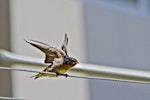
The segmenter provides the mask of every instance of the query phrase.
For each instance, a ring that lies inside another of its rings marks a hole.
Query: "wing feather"
[[[57,58],[59,62],[61,58],[62,61],[60,62],[63,63],[64,57],[65,55],[66,57],[66,54],[63,50],[59,49],[56,48],[44,43],[34,40],[25,40],[26,42],[37,48],[43,52],[44,54],[45,52],[45,63],[52,63],[55,59],[57,62]]]
[[[68,55],[67,51],[68,39],[67,34],[65,34],[64,42],[61,48],[62,48],[62,49],[66,54],[67,55]]]

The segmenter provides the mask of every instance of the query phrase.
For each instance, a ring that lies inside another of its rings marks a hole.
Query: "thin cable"
[[[117,79],[112,78],[100,77],[86,76],[72,75],[68,75],[67,77],[78,78],[86,79],[101,80],[106,80],[110,81],[123,82],[131,83],[142,84],[146,84],[150,85],[150,82],[140,81],[129,80]],[[56,73],[52,72],[44,72],[32,70],[26,69],[13,68],[7,67],[0,67],[0,70],[4,70],[17,71],[27,72],[36,73],[48,74],[52,75],[56,75]],[[61,76],[65,76],[66,77],[66,75],[64,74],[59,75]]]
[[[26,69],[13,68],[7,67],[0,67],[0,70],[5,70],[16,71],[29,72],[33,73],[37,73],[50,74],[54,74],[57,75],[55,73],[51,72],[44,72],[32,70]]]
[[[112,78],[100,77],[94,77],[88,76],[90,77],[86,76],[80,76],[68,75],[68,77],[79,78],[87,79],[100,80],[112,81],[119,82],[133,83],[138,84],[146,84],[150,85],[150,82],[138,81],[129,80],[117,79]],[[63,76],[64,76],[64,75],[63,74]]]
[[[20,99],[9,97],[1,97],[0,95],[0,100],[26,100],[24,99]]]

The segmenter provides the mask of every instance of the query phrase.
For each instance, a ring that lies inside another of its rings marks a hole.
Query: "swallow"
[[[49,64],[51,64],[42,71],[45,72],[53,72],[57,74],[55,75],[53,75],[40,73],[34,76],[33,75],[34,79],[36,79],[38,79],[36,78],[47,76],[52,77],[62,75],[64,74],[67,78],[68,75],[64,73],[67,71],[67,70],[75,66],[78,62],[78,60],[74,58],[69,56],[68,53],[67,49],[68,41],[68,37],[66,33],[65,36],[63,44],[60,49],[49,45],[35,40],[24,40],[28,43],[35,47],[41,51],[45,54],[45,60],[44,62]]]

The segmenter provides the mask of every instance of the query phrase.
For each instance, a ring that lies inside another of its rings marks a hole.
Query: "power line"
[[[67,77],[74,78],[88,79],[99,80],[105,80],[109,81],[124,82],[131,83],[142,84],[146,84],[150,85],[150,82],[140,81],[127,80],[123,79],[125,80],[121,79],[109,78],[101,77],[87,76],[72,75],[68,75]],[[56,78],[57,77],[56,73],[52,72],[43,72],[34,70],[24,69],[19,68],[5,67],[0,67],[0,70],[3,70],[16,71],[28,72],[33,73],[38,73],[47,74],[55,76],[56,74]],[[59,75],[61,76],[65,76],[66,78],[66,75],[64,74]]]
[[[9,97],[1,97],[0,95],[0,99],[3,100],[24,100],[26,99],[21,99]]]
[[[118,81],[124,81],[132,83],[146,83],[146,84],[150,83],[150,71],[142,70],[133,69],[121,68],[123,67],[107,66],[97,65],[89,64],[79,63],[73,68],[69,70],[69,72],[78,73],[82,75],[82,76],[85,75],[85,79],[91,79],[100,80],[99,78],[101,78],[101,80],[105,80]],[[8,66],[19,65],[31,66],[42,67],[47,67],[48,65],[43,63],[43,60],[39,58],[31,57],[30,57],[19,55],[9,52],[2,50],[0,50],[0,66],[10,67]],[[42,73],[37,71],[36,73]],[[23,69],[19,69],[22,70],[23,72]],[[81,77],[80,75],[78,78]],[[71,75],[68,76],[71,77]],[[54,74],[56,73],[51,73]],[[34,71],[35,73],[35,70]]]

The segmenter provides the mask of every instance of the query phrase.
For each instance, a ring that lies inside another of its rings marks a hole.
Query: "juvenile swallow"
[[[68,40],[67,34],[65,34],[65,38],[62,47],[61,45],[61,49],[59,49],[55,47],[49,45],[35,40],[24,40],[28,43],[37,48],[45,54],[45,63],[49,63],[50,65],[43,70],[43,72],[53,72],[57,74],[55,76],[59,76],[60,75],[64,74],[67,70],[75,66],[78,62],[78,60],[72,57],[68,56],[67,48]],[[33,75],[34,79],[38,79],[37,78],[45,76],[54,77],[54,76],[54,75],[40,73],[38,74],[34,76]],[[66,77],[69,75],[65,74]]]

